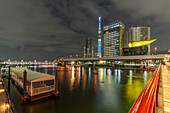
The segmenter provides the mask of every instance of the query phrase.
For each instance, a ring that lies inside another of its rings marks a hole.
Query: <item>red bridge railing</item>
[[[158,105],[158,101],[159,85],[160,79],[161,67],[161,63],[156,70],[154,72],[152,76],[147,83],[137,99],[129,111],[129,113],[156,113],[156,108]]]

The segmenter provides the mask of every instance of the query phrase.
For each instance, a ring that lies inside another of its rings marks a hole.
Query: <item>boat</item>
[[[13,82],[17,87],[22,94],[23,92],[23,98],[22,98],[25,102],[28,98],[28,100],[33,101],[47,97],[51,96],[55,94],[56,94],[57,97],[57,93],[55,93],[56,84],[55,81],[55,76],[42,73],[32,71],[25,67],[21,67],[17,68],[10,68],[10,74]],[[9,72],[9,68],[3,68],[2,70],[1,68],[1,73],[5,75],[6,76],[8,76]],[[25,91],[25,95],[24,93]],[[25,73],[27,74],[24,74]]]

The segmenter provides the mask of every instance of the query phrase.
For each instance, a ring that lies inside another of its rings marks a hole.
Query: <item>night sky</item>
[[[0,3],[0,60],[5,60],[9,59],[14,60],[35,60],[52,60],[68,56],[72,54],[74,58],[77,53],[81,57],[83,57],[83,49],[85,38],[89,37],[92,38],[93,43],[96,53],[97,49],[97,36],[98,16],[102,16],[102,25],[105,25],[117,20],[122,21],[125,25],[125,46],[126,44],[126,35],[129,28],[133,26],[146,26],[151,27],[151,39],[159,39],[151,45],[152,49],[157,46],[158,50],[158,53],[167,53],[168,49],[170,49],[170,6],[169,8],[170,2],[169,0],[1,0]]]

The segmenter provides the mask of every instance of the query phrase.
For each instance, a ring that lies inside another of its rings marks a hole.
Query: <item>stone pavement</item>
[[[162,75],[161,73],[160,78],[159,90],[158,97],[158,107],[156,109],[156,113],[163,113],[163,95],[162,91],[163,93],[162,86]]]
[[[170,67],[166,66],[162,66],[162,79],[163,93],[163,104],[164,108],[162,109],[164,109],[164,113],[170,113]]]

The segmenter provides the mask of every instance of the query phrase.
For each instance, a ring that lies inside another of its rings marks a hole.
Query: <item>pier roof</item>
[[[47,74],[36,72],[29,70],[27,68],[23,67],[24,68],[11,68],[11,72],[15,73],[16,75],[22,78],[23,78],[23,73],[26,69],[27,72],[27,81],[31,82],[35,82],[42,81],[51,80],[55,79],[55,76],[54,76]]]

